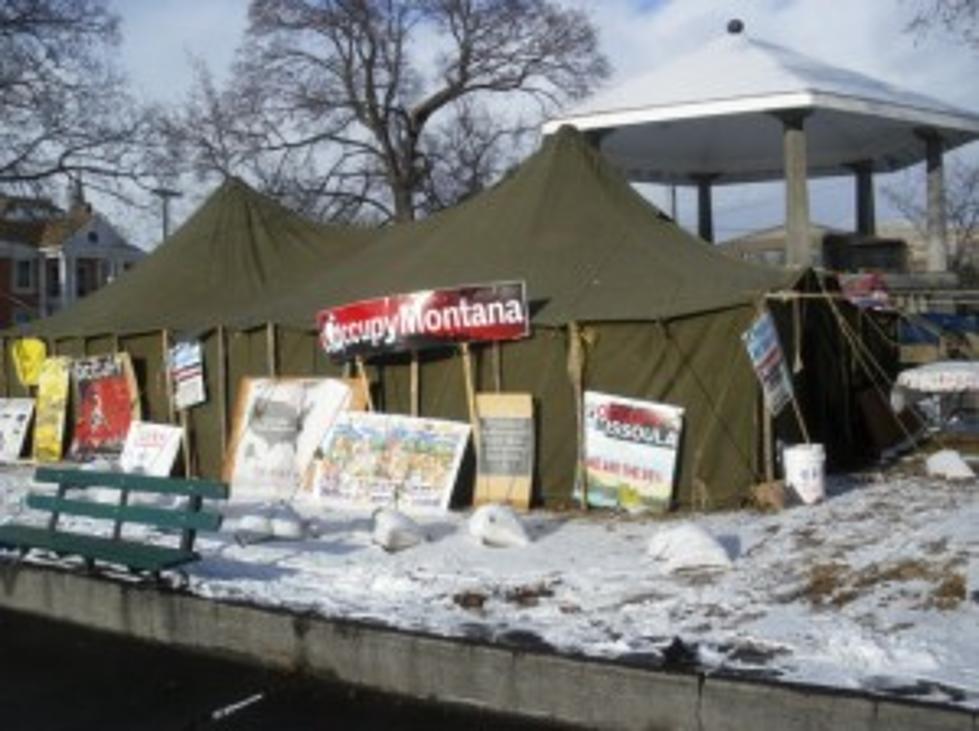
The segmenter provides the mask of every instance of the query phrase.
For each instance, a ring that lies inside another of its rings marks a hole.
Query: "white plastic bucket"
[[[801,444],[787,447],[783,451],[783,463],[786,486],[792,488],[804,504],[812,504],[821,501],[825,496],[825,451],[822,444]]]

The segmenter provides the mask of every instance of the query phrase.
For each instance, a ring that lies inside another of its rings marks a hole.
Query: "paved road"
[[[532,725],[512,719],[478,714],[462,709],[418,704],[221,660],[137,642],[0,610],[0,727],[5,731],[96,731],[188,730],[241,731],[253,729],[284,731],[311,729],[456,729],[509,729],[559,728],[552,725]]]

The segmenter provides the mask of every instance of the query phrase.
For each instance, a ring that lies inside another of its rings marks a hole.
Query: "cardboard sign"
[[[341,415],[324,440],[322,457],[314,465],[313,494],[333,506],[367,509],[394,505],[407,512],[423,512],[442,511],[448,508],[471,427],[464,423],[387,414],[347,412]]]
[[[62,459],[71,359],[66,357],[51,357],[44,360],[39,372],[34,441],[34,458],[40,462],[56,462]]]
[[[72,365],[76,417],[70,455],[73,459],[84,460],[99,456],[117,456],[121,453],[131,423],[140,418],[140,407],[137,388],[130,359],[126,352],[92,357],[75,360]]]
[[[12,353],[16,374],[21,384],[26,387],[37,386],[41,367],[47,355],[47,347],[43,340],[33,338],[23,338],[15,341],[12,347]]]
[[[123,472],[163,477],[167,477],[171,474],[182,439],[182,429],[177,426],[139,421],[134,421],[131,425],[125,441],[120,459],[120,467]]]
[[[485,393],[475,395],[479,425],[478,469],[474,500],[477,505],[492,502],[506,503],[525,511],[530,505],[535,452],[535,439],[532,398],[530,394],[511,393],[507,394]]]
[[[308,471],[316,450],[340,413],[350,405],[351,389],[342,380],[321,378],[313,379],[295,378],[277,379],[257,378],[242,380],[235,414],[231,446],[225,468],[225,479],[230,483],[232,498],[264,501],[291,500],[296,494]]]
[[[34,409],[34,400],[30,398],[5,398],[0,400],[0,462],[13,462],[19,459],[23,451],[26,436]]]
[[[179,410],[187,409],[206,401],[206,395],[203,370],[202,348],[200,342],[177,342],[169,351],[169,376],[171,380],[174,407]]]
[[[683,408],[589,391],[584,394],[586,479],[588,504],[600,507],[619,507],[635,512],[648,511],[665,512],[669,508],[673,491],[676,463],[682,427]]]
[[[353,357],[395,352],[414,351],[464,342],[520,339],[529,336],[529,316],[523,282],[505,282],[402,294],[362,301],[321,311],[316,318],[321,344],[328,355],[341,360]]]
[[[742,335],[752,365],[763,388],[765,402],[772,417],[777,416],[793,397],[793,386],[791,377],[784,358],[774,321],[770,313],[766,311],[757,317],[749,328]]]

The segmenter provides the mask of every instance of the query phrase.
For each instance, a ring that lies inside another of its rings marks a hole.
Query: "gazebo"
[[[747,37],[739,20],[730,21],[727,33],[690,54],[601,92],[544,125],[546,135],[567,124],[582,130],[611,162],[635,182],[696,185],[698,192],[698,234],[713,241],[712,185],[785,179],[786,186],[787,264],[794,266],[810,265],[808,177],[846,174],[855,176],[857,234],[875,233],[873,173],[896,171],[924,160],[927,164],[928,271],[941,272],[947,270],[943,153],[979,137],[979,115],[846,69],[838,68],[769,42]]]

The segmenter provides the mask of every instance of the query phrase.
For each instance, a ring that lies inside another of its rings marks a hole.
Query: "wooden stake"
[[[182,434],[182,441],[184,456],[184,470],[186,478],[190,478],[193,474],[190,437],[190,429],[187,409],[181,409],[179,415]]]
[[[493,341],[492,346],[493,369],[494,385],[495,391],[499,394],[502,390],[502,349],[500,341]]]
[[[373,412],[374,408],[373,402],[370,390],[370,382],[367,374],[364,360],[362,356],[357,356],[355,361],[358,373],[365,395],[368,411]]]
[[[168,330],[164,329],[161,332],[162,361],[168,412],[168,419],[171,424],[178,422],[174,402],[173,384],[170,376],[169,361],[169,356],[171,344]]]
[[[10,384],[9,369],[11,365],[12,358],[12,354],[8,353],[8,342],[6,338],[0,338],[0,353],[2,353],[3,361],[2,373],[3,383],[2,394],[6,397],[10,397],[11,393]]]
[[[584,431],[585,433],[583,394],[584,354],[582,349],[581,334],[577,322],[571,322],[568,326],[569,347],[568,352],[568,370],[574,393],[577,431],[577,451],[575,484],[581,497],[581,506],[583,510],[588,510],[588,500],[587,477],[584,447]]]
[[[473,439],[474,449],[478,464],[480,457],[481,443],[481,439],[473,378],[471,353],[468,343],[460,343],[460,350],[462,357],[463,370],[470,421],[473,433]]]
[[[764,394],[762,390],[761,397],[761,408],[763,451],[763,456],[765,476],[765,480],[768,482],[774,481],[775,477],[773,447],[773,429],[772,418],[764,399]]]
[[[226,333],[223,326],[217,326],[217,372],[218,386],[221,451],[222,455],[226,454],[228,442],[228,406],[229,400],[227,370]]]
[[[417,351],[412,351],[411,355],[410,370],[410,383],[411,415],[416,418],[419,415],[420,407],[420,369],[419,356]]]
[[[274,323],[268,322],[266,328],[267,363],[268,371],[268,375],[273,378],[277,376],[276,341],[276,329]]]

